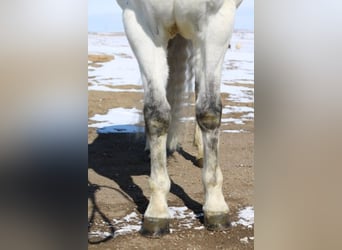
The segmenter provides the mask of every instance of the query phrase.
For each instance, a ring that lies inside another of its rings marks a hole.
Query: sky
[[[117,0],[88,0],[88,32],[120,32],[124,31],[122,23],[121,10],[116,1]],[[236,16],[235,25],[235,29],[240,29],[254,31],[254,0],[243,0],[243,1],[237,11]]]

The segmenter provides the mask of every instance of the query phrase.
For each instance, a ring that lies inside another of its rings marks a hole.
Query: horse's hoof
[[[199,168],[203,168],[203,163],[204,165],[203,160],[203,158],[199,158],[198,160],[197,158],[197,165]]]
[[[209,215],[205,213],[204,218],[204,224],[207,229],[211,231],[222,231],[226,230],[231,226],[228,213],[213,214]]]
[[[144,237],[159,238],[164,235],[169,233],[170,232],[169,227],[169,220],[171,219],[161,218],[156,218],[144,217],[142,227],[140,231],[141,235],[146,236]]]

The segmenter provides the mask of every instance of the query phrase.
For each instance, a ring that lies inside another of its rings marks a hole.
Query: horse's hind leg
[[[227,6],[227,2],[218,14],[208,18],[208,26],[204,28],[203,33],[195,43],[201,58],[201,65],[202,70],[198,76],[198,94],[196,104],[196,115],[197,121],[202,133],[204,151],[203,172],[203,179],[205,194],[205,201],[203,206],[205,226],[210,230],[222,230],[230,226],[228,215],[229,209],[222,191],[223,177],[219,163],[218,153],[219,149],[219,129],[221,121],[222,107],[220,94],[221,74],[223,61],[226,50],[232,32],[233,18],[233,14],[236,6]]]
[[[157,237],[169,232],[169,216],[167,201],[167,195],[170,189],[170,180],[167,172],[166,163],[166,147],[167,133],[171,118],[170,106],[166,97],[166,86],[168,74],[166,47],[167,47],[167,39],[162,37],[162,33],[157,31],[149,26],[150,22],[146,21],[150,17],[144,16],[143,19],[140,15],[144,15],[142,11],[134,11],[127,8],[124,12],[124,21],[126,33],[131,46],[138,61],[144,86],[144,109],[145,127],[150,146],[150,151],[151,169],[149,182],[151,191],[149,204],[145,212],[141,233],[146,236]]]

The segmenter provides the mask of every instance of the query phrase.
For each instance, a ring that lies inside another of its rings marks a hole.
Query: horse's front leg
[[[196,104],[196,115],[197,121],[202,133],[204,157],[203,158],[203,180],[205,195],[205,201],[203,206],[205,227],[210,230],[222,230],[227,228],[230,224],[228,214],[229,208],[224,198],[222,187],[223,181],[223,177],[219,162],[219,135],[222,110],[222,106],[220,94],[221,74],[224,57],[232,31],[235,6],[226,1],[220,11],[207,19],[207,25],[203,29],[195,42],[197,53],[200,60],[196,67],[200,67],[196,71],[196,78],[198,78],[197,87],[198,90]]]
[[[170,188],[170,180],[167,172],[166,163],[166,148],[167,134],[171,118],[171,109],[166,97],[166,87],[168,75],[167,56],[167,38],[163,37],[163,33],[158,31],[154,28],[149,26],[153,21],[141,11],[135,10],[133,8],[124,10],[124,21],[126,33],[131,46],[140,66],[141,75],[144,86],[144,113],[146,133],[149,143],[151,168],[149,181],[151,193],[149,204],[145,212],[141,232],[144,236],[157,237],[169,232],[169,220],[170,216],[168,211],[167,198]]]
[[[144,110],[145,124],[147,135],[149,139],[151,168],[149,183],[150,183],[151,194],[149,204],[145,212],[143,224],[141,233],[146,236],[156,237],[169,232],[169,215],[167,201],[167,195],[170,189],[170,182],[167,171],[166,164],[166,148],[167,132],[170,121],[170,109],[166,102],[156,102],[153,98],[149,102],[145,102]]]
[[[225,229],[230,226],[228,214],[229,210],[222,191],[223,177],[219,163],[219,131],[222,108],[219,93],[213,92],[198,99],[196,105],[196,115],[198,124],[202,132],[204,153],[202,176],[205,194],[205,201],[203,206],[205,227],[210,230],[220,230]]]

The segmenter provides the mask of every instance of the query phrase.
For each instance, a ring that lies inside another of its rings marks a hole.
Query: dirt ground
[[[117,229],[112,224],[113,219],[119,219],[130,213],[135,212],[141,217],[148,203],[149,193],[148,183],[149,167],[149,161],[144,151],[145,139],[143,134],[97,134],[95,128],[88,128],[88,150],[89,154],[88,175],[88,225],[89,231],[103,231],[108,232],[107,237],[89,237],[89,249],[98,249],[102,250],[113,249],[253,249],[254,242],[253,238],[244,243],[241,238],[254,236],[254,225],[251,229],[240,225],[232,227],[227,232],[211,232],[204,229],[198,231],[193,228],[202,226],[201,217],[196,220],[192,228],[179,227],[180,221],[173,219],[170,227],[174,229],[172,233],[159,239],[143,238],[138,232],[112,237]],[[254,121],[252,120],[242,125],[231,124],[221,126],[221,130],[228,130],[244,129],[244,133],[221,133],[220,140],[220,163],[224,178],[223,187],[225,198],[229,205],[231,221],[238,221],[238,211],[247,206],[253,206],[254,174]],[[203,189],[201,179],[201,169],[195,165],[196,149],[193,145],[194,121],[184,122],[182,149],[168,157],[168,171],[173,184],[168,199],[169,206],[185,207],[197,214],[201,212],[203,201]],[[89,117],[99,114],[106,114],[109,109],[118,107],[142,109],[142,93],[89,91],[88,106],[88,113]],[[223,105],[245,106],[247,104],[231,103],[226,100],[227,96],[222,96]],[[222,118],[238,117],[244,114],[233,114],[222,116]],[[192,105],[189,115],[193,115]],[[253,106],[252,102],[248,106]]]

